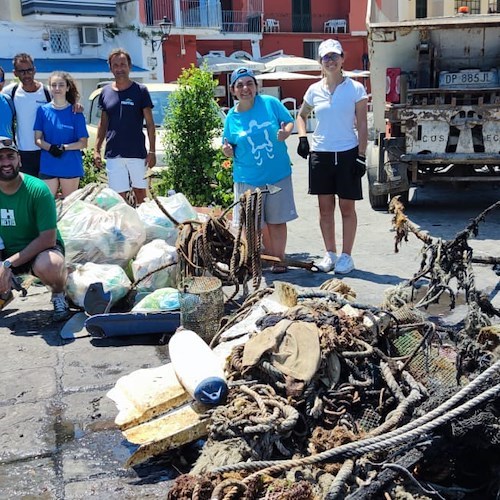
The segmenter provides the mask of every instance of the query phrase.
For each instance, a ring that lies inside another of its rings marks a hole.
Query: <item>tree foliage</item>
[[[194,206],[205,206],[218,203],[214,194],[218,169],[223,167],[218,165],[218,154],[213,144],[216,137],[221,135],[222,123],[217,104],[214,98],[214,93],[217,82],[207,70],[192,66],[188,69],[184,69],[178,80],[179,88],[171,94],[165,120],[165,148],[167,169],[162,172],[162,176],[155,189],[161,194],[165,194],[170,188],[183,193]]]

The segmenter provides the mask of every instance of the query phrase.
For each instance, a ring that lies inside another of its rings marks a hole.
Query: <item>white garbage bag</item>
[[[137,283],[137,291],[153,291],[160,288],[169,287],[176,287],[177,261],[177,251],[175,247],[160,239],[155,239],[141,248],[132,264],[132,269],[134,282],[145,276],[149,273],[161,267],[168,266]]]
[[[92,262],[96,264],[116,264],[126,268],[128,261],[134,257],[145,241],[146,231],[135,209],[124,203],[118,203],[106,211],[90,203],[79,200],[74,202],[58,223],[58,227],[60,231],[66,247],[66,259],[68,263],[81,263]]]
[[[114,304],[128,293],[131,287],[131,283],[125,272],[120,266],[111,264],[96,264],[89,262],[82,265],[76,265],[75,270],[68,275],[66,286],[66,292],[68,296],[73,302],[76,305],[83,308],[85,295],[90,285],[99,282],[103,283],[103,291],[111,293],[111,303]]]

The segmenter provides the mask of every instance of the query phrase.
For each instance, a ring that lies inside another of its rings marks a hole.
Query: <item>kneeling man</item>
[[[42,180],[20,172],[20,157],[17,147],[10,138],[0,136],[0,240],[5,248],[1,251],[0,274],[0,293],[8,293],[11,289],[13,275],[31,273],[38,277],[52,292],[52,300],[54,308],[53,321],[62,321],[69,318],[70,312],[64,294],[64,288],[67,274],[65,262],[63,241],[57,229],[57,216],[54,198],[46,185]]]

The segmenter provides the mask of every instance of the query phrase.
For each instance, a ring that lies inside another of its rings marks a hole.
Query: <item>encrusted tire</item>
[[[388,195],[377,195],[373,193],[373,184],[376,180],[376,168],[367,168],[368,187],[369,193],[369,200],[370,204],[373,209],[386,209],[388,204]]]

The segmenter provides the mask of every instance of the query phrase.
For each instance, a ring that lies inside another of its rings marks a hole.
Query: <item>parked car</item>
[[[180,87],[176,84],[158,83],[145,83],[150,93],[153,104],[153,118],[157,129],[156,134],[156,148],[157,166],[161,167],[165,165],[165,156],[163,142],[164,130],[163,126],[165,114],[165,110],[169,107],[169,95]],[[99,97],[103,87],[101,86],[93,91],[89,98],[90,103],[87,124],[89,135],[88,148],[93,148],[95,144],[97,132],[97,127],[100,119],[101,111],[98,105]],[[214,147],[221,147],[221,138],[219,137],[214,140]],[[222,109],[218,108],[222,124],[226,116]],[[145,132],[146,140],[146,147],[148,150],[147,135]]]

